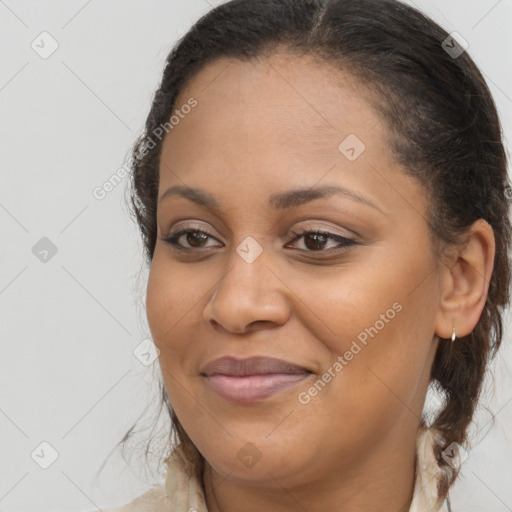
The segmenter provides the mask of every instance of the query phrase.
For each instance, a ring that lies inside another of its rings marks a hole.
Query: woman
[[[510,264],[509,186],[499,120],[491,94],[460,38],[452,36],[415,9],[393,0],[233,0],[210,11],[189,30],[170,54],[142,136],[133,150],[132,201],[150,267],[146,306],[149,325],[156,346],[165,387],[163,393],[175,430],[170,436],[167,481],[116,512],[162,510],[187,512],[363,510],[417,512],[450,510],[449,493],[464,460],[467,435],[487,365],[502,341],[502,310],[509,302]],[[438,391],[442,404],[433,419],[422,413],[429,385]],[[180,446],[170,446],[175,434]]]

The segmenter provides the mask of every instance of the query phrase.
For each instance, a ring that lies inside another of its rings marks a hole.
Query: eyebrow
[[[383,213],[385,212],[376,204],[369,199],[352,190],[337,186],[331,185],[320,186],[322,187],[296,189],[271,195],[269,199],[268,204],[276,209],[281,210],[289,209],[300,206],[317,199],[324,198],[334,195],[341,195],[348,198],[371,207]],[[178,196],[186,198],[201,206],[214,210],[220,210],[220,204],[213,195],[202,189],[185,186],[173,186],[165,191],[158,200],[159,204],[165,199],[174,196]]]

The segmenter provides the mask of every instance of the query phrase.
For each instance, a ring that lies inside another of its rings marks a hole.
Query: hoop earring
[[[456,338],[455,327],[453,327],[453,330],[451,340],[452,343],[456,340],[457,336]]]

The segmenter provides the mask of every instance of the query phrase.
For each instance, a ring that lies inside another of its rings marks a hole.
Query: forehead
[[[179,123],[165,136],[160,161],[160,194],[174,186],[202,188],[215,196],[227,211],[241,222],[251,213],[258,217],[268,215],[268,198],[287,190],[323,186],[341,186],[360,193],[387,212],[389,223],[405,223],[404,219],[425,221],[427,202],[422,186],[396,163],[388,142],[390,130],[368,100],[369,91],[347,73],[312,58],[280,54],[256,60],[219,59],[204,67],[186,86],[177,99],[174,112],[178,111],[192,99],[198,103],[193,109],[182,109]],[[357,151],[355,158],[348,158],[348,148]]]
[[[263,146],[268,154],[275,149],[288,149],[290,157],[297,155],[303,158],[319,158],[328,162],[340,156],[339,145],[349,134],[355,134],[367,146],[372,146],[382,152],[389,150],[384,135],[382,119],[366,100],[367,90],[349,74],[307,55],[276,54],[272,56],[245,61],[223,58],[214,61],[203,68],[188,83],[176,100],[175,110],[179,110],[191,98],[195,98],[199,104],[175,126],[165,142],[164,151],[172,149],[175,165],[183,152],[179,151],[184,142],[193,141],[195,146],[194,156],[187,152],[186,158],[199,157],[205,148],[222,140],[222,145],[216,149],[220,152],[234,145],[247,156],[256,153],[260,154]]]
[[[289,188],[290,183],[313,186],[321,181],[337,182],[357,188],[363,188],[372,196],[396,203],[397,185],[390,186],[389,172],[397,173],[387,138],[389,131],[384,121],[368,101],[369,91],[350,74],[309,56],[277,54],[269,57],[244,61],[224,58],[213,61],[192,78],[177,98],[175,111],[194,98],[198,103],[167,135],[163,144],[160,171],[160,189],[174,185],[206,186],[222,194],[227,193],[220,186],[230,184],[230,190],[237,190],[237,183],[243,181],[249,189],[266,191]],[[343,152],[352,145],[360,155],[352,161]]]

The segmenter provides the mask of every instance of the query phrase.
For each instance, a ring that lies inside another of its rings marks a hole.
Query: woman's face
[[[322,480],[328,472],[356,473],[356,468],[373,466],[385,472],[391,459],[410,462],[437,343],[436,318],[439,306],[439,275],[426,224],[426,199],[421,187],[393,162],[388,145],[386,125],[369,105],[350,76],[305,57],[278,55],[259,61],[218,60],[202,70],[181,93],[176,104],[177,116],[165,139],[161,157],[158,213],[158,236],[147,289],[147,315],[153,339],[161,352],[159,358],[166,389],[181,423],[214,472],[257,485],[278,480],[284,486]],[[228,356],[239,360],[256,357],[276,358],[295,365],[292,370],[263,361],[263,366],[236,366],[232,361],[205,369],[213,360]],[[185,229],[194,231],[174,238],[175,246],[163,240]],[[246,375],[232,376],[242,368]]]

